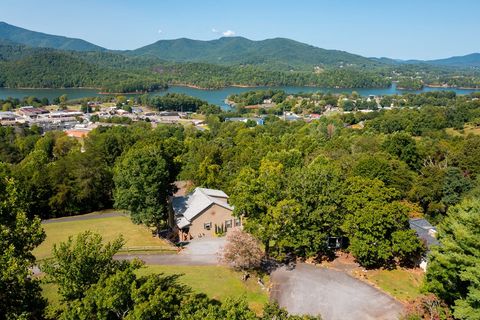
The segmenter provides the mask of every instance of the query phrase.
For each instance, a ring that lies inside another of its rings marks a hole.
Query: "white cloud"
[[[235,34],[235,32],[231,30],[227,30],[227,31],[222,32],[223,36],[228,37],[234,36]]]
[[[163,32],[160,28],[158,31],[159,35],[160,34]]]
[[[214,33],[218,33],[219,32],[216,28],[212,28],[211,31]]]

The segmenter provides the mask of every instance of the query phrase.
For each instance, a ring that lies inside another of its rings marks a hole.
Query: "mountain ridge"
[[[130,56],[140,56],[153,57],[172,62],[190,62],[209,63],[223,65],[255,65],[283,71],[295,70],[312,71],[316,68],[343,67],[348,66],[363,67],[388,66],[411,64],[422,64],[436,66],[464,68],[480,68],[480,53],[475,53],[432,60],[402,60],[385,57],[367,57],[339,50],[320,48],[316,46],[281,37],[259,40],[251,40],[244,37],[223,37],[212,40],[197,40],[184,37],[176,39],[164,40],[159,40],[153,43],[133,50],[110,50],[81,39],[72,38],[33,31],[19,27],[0,21],[0,45],[23,45],[34,48],[51,48],[60,50],[86,52],[94,51],[118,53]]]
[[[45,33],[29,30],[0,21],[0,39],[32,47],[45,48],[50,48],[62,50],[81,51],[105,51],[108,50],[104,48],[81,39],[65,37],[66,36],[53,35]]]
[[[466,55],[458,56],[454,56],[446,58],[440,59],[430,60],[426,62],[430,64],[449,66],[456,67],[468,66],[471,67],[480,67],[480,53],[471,53]]]
[[[213,40],[197,40],[186,38],[167,40],[161,40],[146,46],[126,52],[127,54],[137,56],[148,55],[174,62],[200,62],[220,64],[242,64],[265,65],[275,65],[284,69],[306,69],[313,70],[314,66],[326,67],[341,67],[349,65],[354,65],[359,67],[376,65],[376,62],[362,56],[338,50],[331,50],[320,48],[293,40],[280,37],[262,40],[252,40],[242,37],[224,37]]]

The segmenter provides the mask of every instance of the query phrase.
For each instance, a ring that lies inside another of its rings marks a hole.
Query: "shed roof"
[[[428,221],[422,218],[414,218],[416,219],[411,219],[409,220],[410,228],[416,231],[418,237],[426,242],[428,248],[433,245],[437,245],[441,244],[439,242],[434,235],[437,231],[435,227],[431,225]]]

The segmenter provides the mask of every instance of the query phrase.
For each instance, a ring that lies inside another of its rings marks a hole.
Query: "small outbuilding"
[[[428,262],[427,256],[432,246],[436,246],[440,244],[436,237],[437,233],[436,228],[429,223],[426,219],[420,218],[409,219],[410,228],[416,232],[418,237],[424,242],[427,248],[427,251],[421,259],[419,263],[420,268],[426,271]]]

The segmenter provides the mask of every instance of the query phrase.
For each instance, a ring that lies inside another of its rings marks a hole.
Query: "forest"
[[[328,65],[321,68],[286,70],[275,65],[249,63],[221,65],[201,62],[179,62],[165,61],[153,56],[134,56],[117,52],[79,52],[42,48],[33,48],[11,43],[0,43],[0,87],[21,88],[63,88],[94,87],[106,92],[118,93],[135,92],[147,92],[165,88],[169,85],[187,85],[210,89],[231,86],[311,86],[327,88],[381,88],[388,87],[396,80],[400,81],[400,86],[406,89],[419,89],[423,85],[478,88],[480,76],[477,70],[459,69],[425,65],[390,65],[375,64],[369,69],[353,65],[338,67]]]
[[[424,288],[446,302],[457,319],[476,319],[470,315],[478,314],[478,283],[474,279],[479,262],[478,231],[480,183],[480,135],[476,134],[480,120],[480,101],[477,95],[457,96],[453,91],[383,97],[380,104],[397,104],[398,108],[368,112],[337,113],[310,122],[282,120],[272,114],[266,116],[264,126],[222,121],[225,116],[219,108],[208,108],[195,99],[172,95],[144,102],[162,110],[174,100],[185,110],[205,110],[209,130],[200,131],[193,127],[176,125],[158,125],[155,129],[148,122],[135,122],[128,126],[98,127],[81,142],[56,131],[42,132],[37,128],[0,127],[0,169],[2,194],[1,229],[11,232],[18,223],[33,224],[30,228],[35,236],[29,245],[21,245],[1,233],[0,240],[11,244],[12,250],[3,254],[0,263],[3,271],[16,259],[24,259],[26,266],[34,259],[28,252],[42,240],[37,220],[79,214],[112,207],[130,210],[132,221],[158,228],[165,227],[168,208],[167,197],[174,192],[172,182],[178,179],[190,180],[197,186],[221,189],[231,196],[235,214],[246,217],[245,229],[263,243],[267,255],[281,261],[293,256],[299,259],[327,259],[335,253],[326,240],[330,237],[345,239],[344,246],[364,268],[411,266],[427,249],[409,227],[409,217],[424,217],[439,228],[441,246],[433,250]],[[274,96],[283,101],[281,91],[245,93],[240,98],[255,101]],[[338,105],[342,98],[332,95],[316,97]],[[118,267],[128,275],[132,267]],[[3,213],[17,212],[17,218]]]

